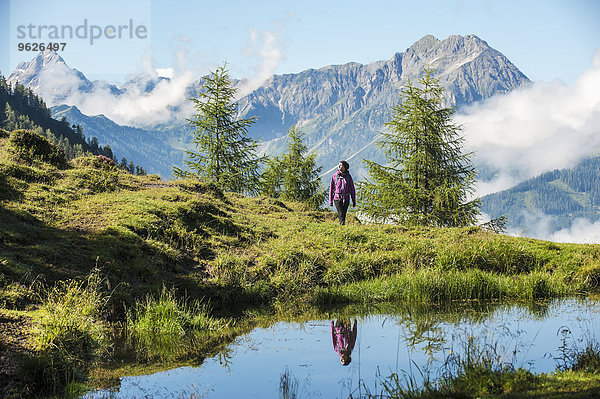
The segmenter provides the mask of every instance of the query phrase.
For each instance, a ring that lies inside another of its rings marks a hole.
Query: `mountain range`
[[[538,176],[520,183],[510,189],[487,195],[482,198],[481,210],[494,219],[505,214],[507,218],[507,227],[524,235],[542,237],[547,233],[569,228],[575,219],[584,219],[592,223],[600,220],[600,187],[598,180],[600,173],[600,156],[594,156],[583,160],[573,168],[549,171]]]
[[[306,70],[295,74],[275,75],[237,102],[239,117],[257,116],[257,122],[250,129],[249,134],[262,141],[261,152],[274,156],[284,151],[286,131],[296,124],[305,135],[309,150],[317,152],[317,161],[326,171],[335,166],[340,159],[349,160],[358,179],[364,175],[361,158],[383,161],[381,152],[374,146],[385,122],[390,118],[391,106],[397,104],[402,88],[409,80],[417,81],[424,68],[431,67],[447,92],[447,105],[461,107],[516,88],[529,83],[528,79],[503,55],[475,35],[452,36],[442,41],[428,34],[403,52],[396,53],[388,60],[368,64],[350,63]],[[105,82],[88,80],[83,73],[69,67],[61,57],[52,52],[41,53],[30,62],[21,63],[7,79],[9,83],[19,82],[29,87],[45,99],[56,117],[66,117],[70,123],[81,125],[88,136],[97,136],[100,143],[109,143],[115,152],[142,164],[146,170],[167,177],[170,173],[170,165],[182,166],[184,149],[190,145],[191,137],[181,111],[185,97],[195,97],[201,89],[202,78],[190,82],[180,100],[173,103],[171,117],[159,123],[127,127],[112,123],[104,115],[88,116],[79,110],[78,100],[99,93],[111,96],[116,101],[132,93],[139,93],[140,99],[169,82],[169,78],[150,76],[130,80],[120,87]],[[129,144],[139,139],[144,139],[144,143],[133,147]],[[241,86],[244,81],[234,80],[234,85]]]
[[[238,117],[257,117],[257,123],[251,126],[248,134],[261,141],[261,153],[278,156],[285,149],[287,130],[295,124],[304,134],[310,151],[316,151],[318,164],[323,165],[326,175],[342,158],[349,161],[357,180],[364,176],[365,172],[360,162],[362,158],[385,162],[375,144],[391,114],[391,107],[399,102],[402,87],[409,81],[416,82],[426,66],[435,70],[434,75],[445,89],[445,105],[461,108],[528,85],[529,79],[502,54],[473,34],[440,40],[432,36],[425,36],[403,52],[396,53],[389,59],[366,64],[350,63],[273,76],[238,101]],[[6,81],[23,83],[50,103],[54,118],[65,118],[72,124],[79,124],[87,137],[97,136],[101,145],[109,144],[115,153],[139,163],[148,171],[166,177],[170,175],[172,165],[183,166],[184,150],[191,145],[191,135],[183,117],[190,117],[191,107],[186,111],[186,99],[197,96],[202,87],[202,78],[189,81],[181,97],[167,108],[169,114],[158,123],[154,121],[131,126],[116,123],[104,114],[88,115],[81,112],[77,100],[102,93],[115,101],[134,94],[141,100],[172,83],[172,79],[151,74],[134,77],[119,87],[100,81],[90,81],[83,73],[71,68],[57,53],[45,52],[38,55],[30,62],[21,63]],[[507,215],[509,228],[525,230],[535,218],[548,218],[549,231],[566,228],[575,217],[594,221],[600,219],[600,201],[596,182],[599,172],[600,158],[591,158],[571,169],[555,170],[521,183],[511,189],[482,197],[482,211],[492,217]],[[494,170],[483,164],[477,165],[481,178],[494,177]],[[241,88],[246,81],[233,79],[233,85]]]
[[[394,54],[391,59],[365,65],[354,63],[307,70],[297,74],[275,75],[254,91],[239,101],[241,116],[259,115],[259,122],[251,128],[252,135],[264,141],[269,152],[280,153],[284,144],[279,139],[286,130],[293,125],[298,125],[307,135],[309,148],[317,151],[318,159],[326,168],[337,165],[337,160],[344,159],[358,163],[363,158],[382,160],[373,143],[383,128],[383,124],[390,119],[391,107],[398,103],[402,87],[410,80],[416,82],[426,66],[435,69],[434,75],[446,90],[446,105],[460,107],[512,90],[530,81],[507,58],[476,36],[452,36],[442,41],[428,35],[416,42],[404,52]]]

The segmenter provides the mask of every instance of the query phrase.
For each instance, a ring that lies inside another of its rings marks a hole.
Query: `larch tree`
[[[385,153],[388,162],[385,166],[365,159],[369,177],[359,184],[359,212],[370,220],[379,222],[450,227],[471,225],[475,223],[479,210],[479,200],[469,198],[473,195],[476,172],[470,161],[471,154],[461,152],[464,139],[460,134],[461,128],[451,120],[455,108],[443,107],[443,89],[432,75],[432,70],[426,70],[418,88],[410,82],[403,90],[400,103],[392,108],[392,119],[386,123],[387,131],[382,133],[383,139],[377,144]]]
[[[259,189],[259,168],[263,158],[257,157],[258,142],[247,136],[249,126],[255,122],[255,118],[237,118],[237,105],[234,100],[236,91],[229,78],[225,63],[205,78],[204,83],[198,98],[193,99],[196,112],[188,122],[193,130],[193,143],[196,147],[196,151],[186,150],[186,158],[185,162],[190,171],[174,167],[174,174],[181,177],[193,176],[203,180],[213,182],[226,191],[253,194]]]
[[[267,167],[262,175],[261,184],[261,190],[262,194],[287,200],[303,202],[314,208],[318,208],[322,203],[325,197],[324,191],[321,187],[319,175],[323,167],[316,167],[316,153],[307,154],[308,149],[303,140],[305,135],[293,125],[288,131],[288,141],[286,152],[280,157],[272,157],[267,162]]]

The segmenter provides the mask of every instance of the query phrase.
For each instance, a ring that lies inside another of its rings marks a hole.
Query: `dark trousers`
[[[345,222],[348,206],[349,208],[349,200],[334,200],[334,204],[338,214],[340,224],[345,226]]]

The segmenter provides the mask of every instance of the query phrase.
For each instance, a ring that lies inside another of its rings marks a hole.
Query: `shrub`
[[[110,192],[116,190],[119,181],[118,170],[114,167],[107,166],[106,170],[82,169],[77,169],[72,172],[72,176],[75,181],[75,187],[82,189],[87,189],[91,193],[95,193]]]
[[[67,162],[66,157],[63,150],[57,146],[51,143],[44,137],[30,130],[15,130],[10,134],[9,141],[9,151],[18,160],[30,164],[38,161],[45,162],[60,168],[66,166]]]

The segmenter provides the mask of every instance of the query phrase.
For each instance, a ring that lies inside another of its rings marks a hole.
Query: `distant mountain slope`
[[[50,108],[55,119],[60,119],[64,116],[67,120],[78,123],[87,135],[98,137],[99,141],[109,143],[113,151],[119,156],[141,163],[149,173],[157,173],[164,177],[168,177],[172,171],[172,160],[176,159],[175,163],[180,164],[182,153],[180,149],[176,149],[173,145],[168,145],[170,137],[167,132],[151,131],[137,128],[118,125],[103,115],[89,116],[83,114],[74,106],[62,105]]]
[[[569,227],[575,218],[584,218],[593,222],[600,219],[600,157],[593,157],[580,162],[577,166],[571,169],[554,170],[523,182],[510,189],[483,197],[481,210],[494,218],[506,214],[508,218],[508,227],[513,229],[526,230],[530,229],[532,221],[545,216],[548,232],[550,232]]]
[[[83,153],[101,154],[112,158],[114,155],[110,146],[100,146],[96,137],[88,136],[87,140],[80,126],[70,124],[67,119],[60,118],[60,120],[53,118],[51,113],[44,101],[29,88],[21,84],[9,85],[4,77],[0,75],[0,128],[9,130],[26,129],[33,130],[38,133],[45,136],[64,150],[68,158],[72,158],[85,154]]]
[[[76,132],[68,122],[54,119],[43,100],[33,92],[33,90],[20,84],[9,85],[5,78],[0,75],[0,125],[4,127],[9,121],[9,117],[7,114],[7,107],[13,111],[16,115],[25,116],[34,124],[45,130],[49,128],[57,137],[61,136],[69,140],[72,145],[80,145],[87,150],[87,143],[84,137]],[[17,126],[13,126],[9,128],[14,128]]]

